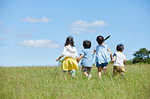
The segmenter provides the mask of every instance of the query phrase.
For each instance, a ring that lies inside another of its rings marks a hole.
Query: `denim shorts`
[[[108,62],[100,64],[97,62],[96,65],[96,67],[102,67],[103,68],[107,66],[108,64]]]

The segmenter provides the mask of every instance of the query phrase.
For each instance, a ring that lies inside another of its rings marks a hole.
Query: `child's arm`
[[[111,61],[112,59],[112,54],[110,50],[108,49],[109,54],[110,52]]]
[[[96,50],[94,48],[93,54],[95,54]]]
[[[63,56],[62,54],[60,57],[56,59],[56,61],[60,60]]]
[[[126,59],[124,59],[124,65],[126,63]]]
[[[77,57],[77,62],[79,62],[83,57],[82,53],[78,59]]]

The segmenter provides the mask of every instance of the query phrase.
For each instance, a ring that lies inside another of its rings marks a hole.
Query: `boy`
[[[87,77],[89,81],[90,78],[91,80],[91,74],[90,74],[92,66],[93,66],[93,62],[94,54],[93,56],[91,49],[90,51],[91,46],[91,42],[89,40],[85,40],[84,42],[83,40],[83,45],[84,49],[83,49],[81,54],[80,55],[80,56],[77,60],[78,63],[82,58],[81,64],[82,66],[82,71],[83,75]]]
[[[113,74],[114,78],[117,74],[118,73],[122,76],[126,75],[125,74],[125,70],[124,65],[126,61],[126,58],[124,54],[122,53],[124,49],[124,45],[120,44],[118,44],[116,48],[117,52],[113,54],[115,55],[113,55],[114,57],[112,60],[112,62],[114,62]]]

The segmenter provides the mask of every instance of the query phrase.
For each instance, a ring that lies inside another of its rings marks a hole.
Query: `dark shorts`
[[[106,63],[99,64],[97,61],[96,66],[97,67],[102,67],[103,68],[107,66],[108,65],[107,61]]]
[[[89,74],[91,72],[91,68],[93,67],[88,67],[82,66],[82,70],[80,71],[85,72],[87,72]]]

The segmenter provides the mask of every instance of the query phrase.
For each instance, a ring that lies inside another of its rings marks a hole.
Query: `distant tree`
[[[142,48],[138,51],[136,51],[133,55],[135,56],[133,60],[133,63],[140,63],[138,62],[149,63],[150,65],[150,50],[145,49],[147,48]]]
[[[134,64],[133,63],[133,61],[131,60],[127,60],[125,64],[128,65]]]

